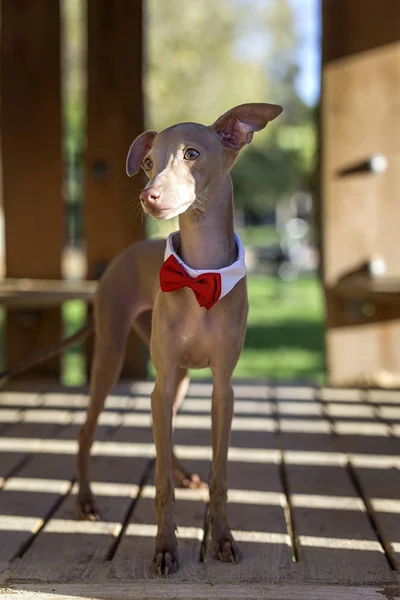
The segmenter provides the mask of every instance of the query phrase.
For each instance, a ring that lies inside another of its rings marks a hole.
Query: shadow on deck
[[[109,398],[99,424],[93,452],[93,485],[102,519],[94,523],[75,520],[75,463],[76,437],[85,413],[87,394],[43,387],[40,391],[12,391],[0,393],[0,565],[3,597],[47,598],[266,598],[277,599],[356,598],[400,598],[398,572],[400,556],[400,391],[317,389],[309,387],[270,387],[262,384],[238,383],[229,457],[229,520],[245,559],[238,565],[223,565],[212,559],[205,529],[207,518],[207,492],[176,489],[176,504],[181,572],[161,582],[148,573],[156,529],[154,509],[154,460],[149,397],[152,383],[121,384]],[[194,383],[177,419],[174,437],[176,452],[187,467],[207,479],[210,471],[210,385]]]

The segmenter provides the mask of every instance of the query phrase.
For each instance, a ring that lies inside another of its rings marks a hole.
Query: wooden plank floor
[[[240,383],[235,384],[236,401],[229,458],[229,519],[245,559],[238,565],[223,565],[212,558],[205,529],[207,521],[207,491],[176,490],[176,503],[181,570],[162,584],[148,572],[155,535],[154,494],[154,451],[151,429],[150,400],[151,382],[122,383],[109,398],[100,420],[93,452],[93,485],[102,517],[100,522],[90,523],[75,520],[75,455],[77,433],[85,413],[87,394],[43,387],[35,391],[11,391],[0,393],[0,594],[5,597],[48,598],[224,598],[400,598],[400,392],[280,387]],[[210,470],[210,384],[193,383],[177,420],[175,434],[176,452],[187,468],[208,479]]]

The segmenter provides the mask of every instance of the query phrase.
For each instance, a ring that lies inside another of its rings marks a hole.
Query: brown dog
[[[241,105],[225,113],[211,126],[189,123],[178,124],[159,133],[147,130],[132,143],[127,160],[127,172],[131,177],[142,167],[150,179],[140,196],[143,210],[158,220],[179,216],[179,231],[166,240],[144,241],[131,246],[110,264],[99,283],[94,304],[95,354],[91,377],[90,402],[85,423],[79,435],[78,474],[79,484],[78,507],[80,516],[87,519],[98,519],[89,481],[89,455],[98,418],[108,394],[118,379],[124,356],[126,340],[131,326],[148,344],[157,375],[151,401],[156,458],[156,508],[158,528],[151,570],[159,574],[174,573],[178,568],[173,479],[191,488],[203,485],[197,476],[187,474],[174,456],[172,445],[172,422],[189,386],[187,369],[211,367],[213,379],[212,408],[212,440],[213,454],[209,512],[214,556],[225,562],[238,562],[240,553],[230,531],[227,519],[227,456],[234,402],[231,378],[243,346],[248,308],[243,250],[240,240],[234,235],[232,186],[229,173],[242,147],[251,142],[254,132],[261,130],[282,112],[281,106],[257,103]],[[88,326],[50,351],[41,354],[42,360],[91,331]],[[18,366],[4,375],[15,374],[25,369]],[[25,362],[25,368],[35,363],[34,359]]]
[[[79,508],[84,517],[93,518],[95,511],[88,478],[88,456],[97,420],[107,396],[118,377],[123,360],[125,343],[131,325],[149,343],[151,356],[157,375],[151,401],[156,458],[156,508],[158,529],[151,571],[161,574],[174,573],[178,568],[178,559],[174,507],[173,470],[180,472],[172,448],[172,418],[184,398],[188,384],[187,368],[211,367],[213,379],[212,408],[212,436],[213,456],[210,489],[210,521],[213,546],[216,557],[227,562],[236,562],[240,555],[227,521],[227,456],[234,402],[231,377],[243,347],[248,309],[245,274],[241,245],[234,235],[232,186],[229,173],[241,148],[252,140],[253,133],[262,129],[282,112],[281,106],[265,104],[245,104],[228,111],[211,126],[189,123],[178,124],[159,133],[147,130],[132,143],[127,160],[127,172],[131,177],[142,167],[150,179],[140,196],[143,210],[158,220],[179,216],[179,231],[167,244],[161,240],[140,242],[130,247],[111,264],[100,281],[95,304],[96,345],[91,380],[91,398],[86,421],[79,438]]]

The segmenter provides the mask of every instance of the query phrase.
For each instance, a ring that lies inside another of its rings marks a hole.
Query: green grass
[[[278,232],[276,228],[272,226],[250,226],[243,228],[235,228],[242,241],[244,245],[252,245],[264,247],[277,244],[279,241],[279,237]]]
[[[267,246],[277,244],[279,241],[279,237],[277,229],[275,227],[262,225],[263,226],[250,226],[243,228],[235,228],[240,237],[244,245]],[[145,217],[147,235],[150,239],[158,237],[165,237],[170,233],[177,230],[179,226],[177,219],[174,219],[166,221],[156,221],[153,219]]]
[[[62,384],[69,386],[78,386],[83,385],[86,381],[86,362],[85,357],[82,351],[83,343],[77,343],[70,347],[64,354],[62,360]],[[86,304],[78,300],[73,300],[65,303],[62,308],[63,329],[63,333],[65,337],[69,336],[75,331],[84,325],[86,318]]]
[[[249,276],[249,299],[250,307],[245,347],[236,369],[235,377],[267,377],[272,380],[301,380],[322,383],[325,377],[324,368],[323,337],[323,301],[319,281],[314,278],[300,279],[290,283],[283,283],[274,278],[269,278],[258,275]]]

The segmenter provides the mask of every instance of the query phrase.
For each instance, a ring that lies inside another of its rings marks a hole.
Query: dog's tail
[[[85,339],[94,332],[94,326],[93,319],[91,316],[85,325],[70,336],[52,345],[29,356],[25,359],[11,366],[0,373],[0,388],[2,388],[10,379],[51,358],[57,355],[70,346],[75,343]]]

